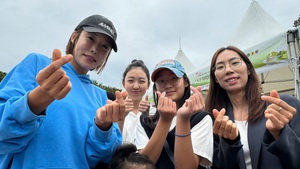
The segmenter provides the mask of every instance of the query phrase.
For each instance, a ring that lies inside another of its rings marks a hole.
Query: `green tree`
[[[114,87],[113,87],[102,85],[102,84],[97,82],[96,80],[92,80],[94,85],[95,85],[107,91],[108,92],[115,93],[116,91],[120,91],[122,90]]]
[[[300,14],[298,18],[299,19],[294,20],[294,25],[293,26],[297,28],[299,25],[300,27]]]
[[[5,77],[7,73],[0,71],[0,83],[4,77]]]

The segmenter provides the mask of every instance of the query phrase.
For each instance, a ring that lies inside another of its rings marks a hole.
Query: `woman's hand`
[[[39,85],[43,92],[45,92],[48,96],[58,100],[64,98],[71,89],[71,82],[69,81],[69,77],[66,74],[66,73],[61,67],[66,64],[73,59],[72,55],[67,55],[63,57],[62,56],[61,51],[57,49],[54,49],[52,55],[52,63],[48,66],[39,72],[36,77],[36,81],[40,84]]]
[[[204,100],[201,91],[201,87],[199,86],[196,88],[195,88],[192,86],[190,86],[190,88],[193,93],[185,102],[182,107],[178,110],[177,114],[179,118],[182,118],[186,120],[189,120],[192,115],[196,113],[200,112],[205,108],[204,104]]]
[[[102,130],[108,130],[111,126],[112,122],[116,122],[119,121],[124,120],[125,116],[125,105],[124,100],[127,96],[127,92],[125,90],[124,92],[116,91],[116,100],[114,101],[107,101],[109,102],[105,105],[101,107],[96,111],[96,115],[95,122],[98,127]]]
[[[176,103],[167,97],[165,97],[166,93],[167,92],[163,92],[162,94],[159,92],[157,92],[159,98],[158,103],[157,109],[160,115],[160,119],[164,121],[171,122],[174,116],[176,116],[177,109],[176,107]]]
[[[133,100],[128,98],[127,97],[124,101],[125,105],[125,116],[127,116],[129,112],[133,111]]]
[[[148,95],[146,95],[145,99],[140,101],[139,107],[139,111],[147,115],[149,115],[150,102],[148,100]]]
[[[193,93],[189,98],[193,103],[192,111],[193,113],[197,113],[201,111],[205,108],[205,105],[203,96],[201,92],[201,87],[199,86],[196,88],[192,86],[190,86],[190,88]]]
[[[224,108],[219,111],[215,109],[213,109],[213,114],[215,118],[215,121],[213,127],[213,133],[219,135],[219,136],[227,139],[234,140],[238,137],[238,129],[236,124],[231,120],[228,119],[230,118],[226,115],[225,114],[226,110]]]
[[[73,55],[67,55],[63,57],[59,49],[54,49],[52,55],[52,63],[48,66],[41,70],[36,76],[36,80],[39,86],[37,87],[28,94],[28,104],[30,108],[33,113],[38,114],[42,113],[54,100],[59,100],[64,98],[68,94],[72,87],[72,85],[65,71],[61,67],[69,62],[73,59]]]
[[[268,119],[266,123],[266,127],[276,140],[279,137],[281,132],[285,125],[289,123],[296,113],[296,109],[287,103],[280,99],[278,92],[274,90],[270,91],[270,96],[261,96],[261,99],[270,103],[271,103],[267,108],[264,113],[265,113],[265,117]]]

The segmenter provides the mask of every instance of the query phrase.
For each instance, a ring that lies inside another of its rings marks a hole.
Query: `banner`
[[[289,64],[289,60],[287,51],[288,45],[287,47],[286,37],[287,39],[286,34],[281,34],[259,44],[244,51],[247,55],[255,68],[257,73],[261,73],[269,71],[280,68],[281,67],[287,66]]]
[[[248,57],[252,63],[257,73],[261,73],[269,71],[283,67],[288,65],[289,64],[289,60],[287,52],[286,34],[280,34],[276,36],[257,45],[243,51]],[[207,90],[209,85],[209,66],[204,68],[194,71],[188,75],[189,78],[192,86],[196,87],[197,86],[201,86],[203,90]]]

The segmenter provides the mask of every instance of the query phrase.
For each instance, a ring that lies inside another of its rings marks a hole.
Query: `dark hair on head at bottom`
[[[123,144],[115,151],[112,157],[112,160],[110,165],[110,169],[155,169],[155,165],[148,157],[137,152],[137,149],[135,145],[133,144]]]
[[[102,162],[98,162],[96,166],[94,166],[96,167],[91,169],[109,169],[109,164]]]

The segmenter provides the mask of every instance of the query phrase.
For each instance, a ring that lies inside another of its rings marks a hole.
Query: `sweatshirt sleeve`
[[[90,129],[89,134],[87,138],[86,151],[87,156],[89,165],[90,166],[94,167],[99,161],[107,163],[111,160],[112,155],[117,148],[121,145],[122,141],[122,135],[117,123],[113,123],[109,130],[107,131],[103,131],[98,128],[95,123]]]
[[[37,86],[35,79],[36,74],[46,65],[49,60],[44,57],[40,57],[36,54],[30,54],[22,61],[11,70],[2,81],[0,84],[0,154],[13,153],[19,152],[23,150],[31,139],[32,139],[40,125],[44,116],[44,115],[37,116],[30,110],[27,97],[29,92]]]

